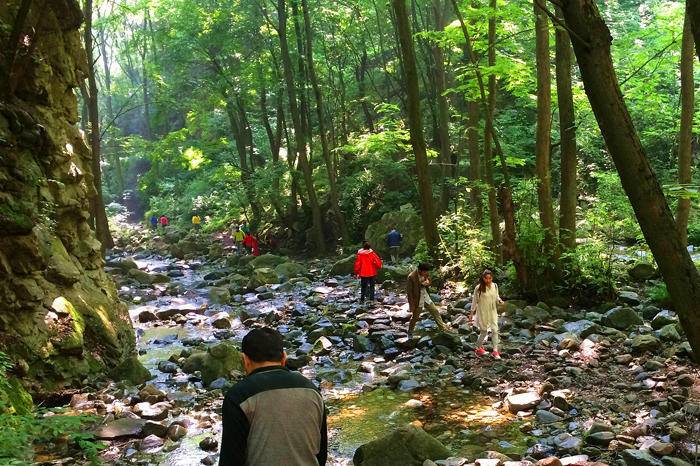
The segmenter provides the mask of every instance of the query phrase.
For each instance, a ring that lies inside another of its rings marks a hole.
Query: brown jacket
[[[407,297],[409,305],[409,310],[412,312],[418,308],[420,300],[421,288],[421,284],[419,272],[418,270],[415,270],[408,275],[407,286]]]

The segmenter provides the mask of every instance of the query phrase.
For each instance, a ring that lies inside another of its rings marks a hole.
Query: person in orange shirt
[[[362,248],[358,250],[354,268],[355,275],[359,277],[361,282],[361,293],[360,304],[366,301],[364,300],[375,301],[375,281],[378,270],[382,268],[382,261],[376,252],[372,250],[371,245],[365,241]]]

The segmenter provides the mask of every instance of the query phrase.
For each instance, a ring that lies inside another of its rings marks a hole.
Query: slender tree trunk
[[[492,240],[492,249],[496,258],[496,262],[500,264],[502,261],[502,250],[501,246],[502,240],[496,190],[493,171],[494,169],[494,158],[493,143],[495,139],[495,132],[494,125],[496,98],[496,77],[492,72],[488,77],[488,87],[487,110],[484,134],[484,174],[485,180],[488,185],[488,197],[489,215]],[[493,9],[488,21],[488,66],[495,66],[496,60],[495,50],[496,44],[496,21],[495,14],[496,0],[491,0],[490,5]]]
[[[144,127],[144,138],[148,140],[152,140],[153,136],[150,118],[151,111],[150,110],[150,101],[149,80],[147,64],[148,49],[146,33],[147,27],[147,15],[144,15],[143,28],[143,35],[144,33],[141,55],[142,90]]]
[[[287,13],[285,0],[277,0],[279,23],[278,35],[281,49],[284,75],[287,88],[287,93],[295,136],[299,164],[303,174],[309,199],[309,203],[312,213],[312,229],[315,246],[318,252],[325,252],[325,241],[323,233],[321,212],[314,186],[311,166],[307,157],[306,137],[297,101],[297,93],[287,36]]]
[[[481,156],[479,142],[478,127],[480,118],[479,113],[479,104],[475,101],[467,101],[469,119],[467,132],[469,156],[470,156],[470,164],[469,177],[472,184],[470,194],[471,201],[475,223],[480,226],[483,224],[483,206],[481,188],[479,185],[481,182]]]
[[[359,98],[365,119],[365,123],[369,131],[373,133],[375,132],[375,128],[371,109],[368,103],[368,98],[366,94],[365,76],[367,71],[368,61],[368,57],[366,47],[363,47],[362,56],[356,73],[356,77],[358,85],[358,90]]]
[[[623,98],[613,65],[610,49],[612,40],[611,34],[600,14],[594,0],[569,0],[562,3],[562,9],[570,34],[584,86],[602,134],[619,174],[624,189],[631,203],[645,238],[659,267],[696,359],[700,356],[700,275],[678,233],[677,226],[658,180],[650,165]]]
[[[437,103],[437,137],[439,144],[439,158],[442,170],[441,189],[440,203],[439,208],[442,213],[447,209],[450,198],[451,150],[449,136],[449,104],[445,92],[447,88],[447,81],[444,62],[444,53],[441,45],[435,44],[433,48],[435,90]],[[446,21],[445,19],[447,3],[442,0],[433,0],[433,11],[435,18],[435,31],[441,34],[444,30]]]
[[[536,171],[538,179],[538,199],[540,220],[544,231],[544,240],[545,254],[551,258],[555,257],[556,242],[555,231],[556,230],[552,203],[550,163],[551,105],[551,80],[549,46],[549,31],[547,14],[538,6],[538,0],[533,0],[534,8],[536,36],[537,92],[537,117],[535,151],[536,163]]]
[[[427,157],[427,151],[422,126],[418,80],[418,74],[413,39],[405,0],[392,0],[402,60],[402,68],[406,91],[407,112],[409,123],[411,142],[415,156],[418,181],[418,187],[421,203],[422,222],[426,241],[429,250],[433,257],[438,257],[438,244],[439,238],[435,220],[432,187]]]
[[[571,70],[572,49],[568,33],[562,26],[557,25],[555,37],[556,41],[556,78],[560,134],[561,172],[559,234],[562,247],[567,250],[573,250],[576,245],[576,217],[577,195],[577,157],[575,113],[573,100]],[[557,9],[557,16],[562,18],[561,11]]]
[[[306,49],[307,65],[316,103],[316,109],[319,128],[319,137],[322,148],[322,156],[324,160],[329,180],[329,191],[331,208],[340,231],[342,243],[348,243],[349,236],[344,216],[340,209],[340,204],[337,183],[337,171],[331,156],[326,127],[323,95],[318,80],[313,59],[313,40],[310,16],[308,8],[308,0],[302,0],[302,6],[306,44]]]
[[[83,97],[86,98],[90,125],[89,138],[92,155],[92,177],[95,192],[91,196],[90,204],[91,216],[94,220],[94,225],[97,238],[102,245],[103,255],[106,249],[111,249],[114,245],[109,228],[102,191],[101,166],[101,139],[98,104],[98,90],[94,67],[92,27],[92,0],[84,0],[83,11],[85,19],[84,30],[84,41],[86,53],[88,73],[88,85]]]
[[[694,109],[694,45],[689,17],[686,13],[684,24],[681,52],[680,70],[681,82],[681,107],[678,154],[678,183],[684,186],[692,182],[692,136]],[[687,233],[691,204],[691,200],[687,198],[681,198],[678,203],[676,219],[682,242],[687,245]]]
[[[108,121],[112,123],[115,117],[114,114],[111,87],[111,76],[110,63],[107,46],[107,38],[103,27],[99,31],[100,47],[104,77],[104,92],[106,104]],[[108,146],[111,153],[112,163],[114,167],[115,183],[115,190],[118,198],[122,200],[124,188],[124,179],[119,150],[113,142],[112,138],[110,137]]]

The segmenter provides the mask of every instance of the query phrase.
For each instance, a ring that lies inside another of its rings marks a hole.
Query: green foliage
[[[616,263],[614,259],[614,246],[607,243],[601,238],[590,240],[578,245],[573,251],[563,253],[561,259],[563,264],[561,281],[557,285],[558,291],[562,294],[573,297],[580,301],[588,302],[609,299],[614,295],[616,278],[621,271],[616,269]]]
[[[489,267],[493,268],[494,258],[487,242],[488,238],[483,231],[474,224],[465,208],[459,207],[456,212],[444,214],[438,222],[438,228],[440,235],[440,248],[447,261],[447,266],[455,266],[463,276],[470,280],[477,279],[482,269]]]
[[[657,303],[665,304],[670,302],[670,295],[667,289],[666,284],[662,282],[658,282],[651,287],[647,291],[647,295],[650,300]]]
[[[591,204],[586,212],[586,218],[588,229],[588,234],[593,237],[600,235],[604,236],[609,242],[634,242],[642,240],[642,234],[630,202],[622,188],[619,177],[616,173],[604,172],[594,172],[592,176],[596,183],[596,196],[590,200]]]
[[[418,243],[415,250],[414,254],[413,259],[415,263],[432,263],[432,258],[429,252],[426,241],[422,238]]]

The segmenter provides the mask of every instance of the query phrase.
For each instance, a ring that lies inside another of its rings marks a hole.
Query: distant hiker
[[[470,320],[475,313],[476,325],[480,331],[478,339],[476,352],[477,356],[481,356],[487,353],[483,346],[488,334],[490,328],[493,348],[493,357],[497,359],[501,359],[499,348],[499,335],[498,314],[497,305],[503,303],[499,295],[498,285],[493,282],[493,275],[491,271],[487,269],[480,275],[479,284],[475,287],[472,303]]]
[[[243,253],[244,245],[243,243],[246,235],[240,228],[240,227],[236,225],[232,236],[235,243],[236,251],[239,255]]]
[[[354,272],[356,276],[360,277],[361,283],[361,294],[360,303],[364,303],[368,298],[370,302],[375,300],[375,281],[378,270],[382,268],[382,261],[375,251],[372,250],[369,242],[364,242],[362,248],[358,250],[354,268]]]
[[[388,233],[386,238],[387,244],[390,250],[391,257],[393,262],[398,262],[399,258],[399,252],[401,244],[403,238],[401,234],[394,228]]]
[[[409,305],[409,309],[412,315],[409,325],[408,334],[412,335],[423,308],[427,309],[437,323],[439,329],[444,332],[450,331],[442,319],[439,310],[432,300],[428,292],[428,288],[430,285],[429,273],[432,267],[428,264],[422,263],[418,265],[417,269],[408,275],[407,290],[407,297]]]
[[[286,356],[283,339],[279,332],[270,328],[252,329],[243,339],[242,348],[244,368],[247,376],[228,391],[224,399],[222,410],[223,426],[219,466],[325,466],[327,459],[327,433],[326,410],[322,396],[312,382],[299,373],[285,368]]]
[[[169,220],[167,216],[163,215],[162,215],[159,220],[160,225],[163,230],[167,229],[166,228],[169,224]]]
[[[195,230],[198,231],[201,227],[201,219],[199,215],[195,214],[193,216],[191,221],[193,225]]]
[[[257,238],[251,233],[253,232],[248,232],[245,236],[243,240],[243,245],[248,248],[253,256],[259,256],[259,242]]]
[[[155,230],[157,229],[158,222],[158,218],[155,214],[150,217],[150,224],[152,229]]]

